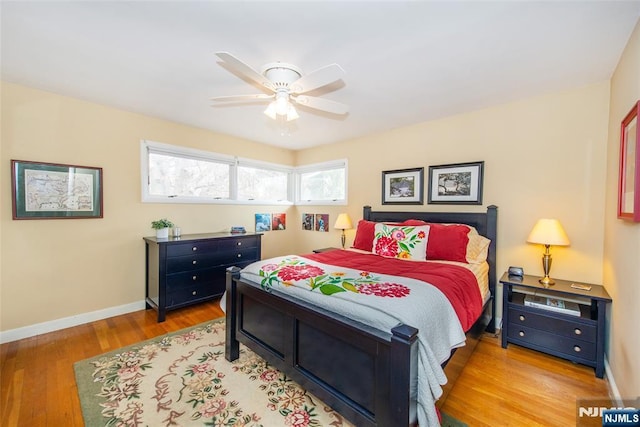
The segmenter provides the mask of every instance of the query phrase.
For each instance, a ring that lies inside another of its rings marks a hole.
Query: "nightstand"
[[[330,251],[339,249],[340,248],[332,247],[325,247],[327,248],[314,249],[313,252],[316,253],[321,253]]]
[[[499,281],[503,284],[502,348],[506,348],[509,342],[596,368],[595,373],[598,378],[602,378],[604,373],[604,347],[606,331],[605,325],[606,307],[612,300],[602,285],[579,283],[591,286],[590,290],[575,289],[570,286],[576,282],[554,279],[556,284],[547,288],[538,282],[539,277],[526,275],[522,277],[509,275],[505,272]],[[555,311],[550,307],[530,306],[533,295],[552,298],[570,303],[580,312],[569,312]]]

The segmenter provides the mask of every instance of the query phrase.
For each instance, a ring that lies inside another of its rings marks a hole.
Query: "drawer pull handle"
[[[576,345],[573,348],[575,352],[580,352],[581,350],[580,346]]]
[[[197,260],[193,260],[192,263],[194,265],[198,264],[197,263]]]
[[[524,315],[520,315],[519,318],[520,321],[525,321],[525,317]]]
[[[191,277],[193,278],[192,279],[193,281],[197,280],[197,276],[195,275]]]
[[[241,246],[242,244],[242,242],[237,242],[237,246]]]
[[[192,294],[193,295],[195,296],[197,293],[197,291],[193,291]]]
[[[238,255],[237,253],[237,258],[241,258],[242,256],[243,255],[239,253]]]
[[[579,328],[575,328],[574,331],[575,334],[577,335],[581,335],[582,333],[582,332]]]
[[[193,248],[192,246],[192,251],[197,251],[198,248],[195,246]]]
[[[520,337],[524,337],[525,336],[525,332],[523,331],[519,331],[519,335]]]

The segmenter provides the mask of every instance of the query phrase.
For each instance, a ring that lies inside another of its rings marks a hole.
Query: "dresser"
[[[598,378],[602,378],[604,373],[604,349],[606,330],[605,322],[607,305],[612,300],[602,285],[588,284],[555,279],[556,284],[546,288],[538,282],[539,277],[527,275],[521,276],[512,276],[505,273],[500,280],[503,285],[503,306],[502,347],[507,348],[509,342],[593,367]],[[544,295],[533,305],[536,295]],[[558,309],[557,304],[562,304],[564,312]],[[575,308],[569,310],[570,305]]]
[[[226,269],[231,266],[242,267],[261,259],[261,234],[248,233],[244,234],[215,233],[193,234],[161,239],[154,237],[144,237],[146,249],[146,307],[157,310],[158,323],[164,321],[167,311],[209,300],[220,296],[224,293],[226,284]]]

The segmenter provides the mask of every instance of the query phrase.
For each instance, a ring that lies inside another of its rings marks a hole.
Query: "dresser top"
[[[152,236],[143,237],[144,240],[148,242],[162,244],[166,244],[181,243],[193,241],[204,240],[228,238],[233,238],[249,236],[259,236],[263,234],[261,233],[248,232],[244,233],[217,232],[217,233],[184,234],[179,237],[170,236],[167,238],[159,238]]]

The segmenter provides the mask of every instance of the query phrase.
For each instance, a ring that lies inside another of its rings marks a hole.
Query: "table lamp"
[[[550,245],[562,246],[566,246],[570,244],[568,237],[558,219],[539,219],[528,236],[527,242],[545,245],[545,251],[542,258],[544,277],[538,281],[546,287],[556,284],[549,276],[552,261],[550,251]]]
[[[342,249],[345,249],[346,238],[345,231],[347,229],[352,229],[352,223],[350,218],[347,213],[340,213],[334,225],[334,229],[341,229],[342,233],[341,237]]]

